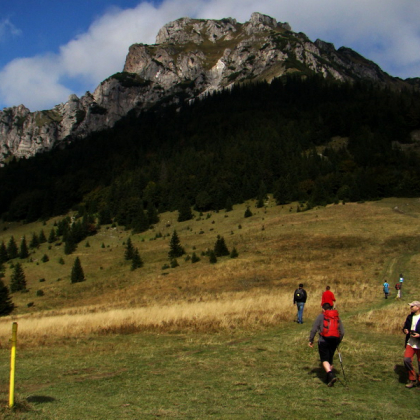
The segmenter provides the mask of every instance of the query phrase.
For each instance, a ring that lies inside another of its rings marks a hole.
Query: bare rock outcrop
[[[274,18],[254,12],[248,22],[239,23],[233,18],[214,20],[193,19],[185,17],[169,23],[160,29],[154,45],[134,44],[129,49],[123,71],[111,76],[100,84],[93,93],[87,92],[81,99],[72,94],[66,103],[61,104],[50,110],[31,112],[22,105],[0,111],[0,166],[13,157],[27,157],[59,147],[77,138],[83,138],[91,133],[111,127],[131,111],[139,112],[157,104],[180,104],[237,84],[264,80],[270,82],[274,79],[292,73],[306,75],[315,73],[341,81],[350,81],[363,79],[398,89],[403,87],[416,88],[416,81],[406,82],[388,75],[375,64],[348,48],[342,47],[336,50],[333,44],[320,40],[312,42],[304,33],[294,33],[288,23],[280,23]]]

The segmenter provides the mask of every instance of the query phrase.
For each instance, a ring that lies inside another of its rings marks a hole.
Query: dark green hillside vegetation
[[[349,84],[333,82],[315,76],[304,79],[291,77],[267,83],[243,85],[180,108],[158,106],[138,116],[130,115],[113,128],[72,143],[63,150],[55,150],[27,160],[15,161],[0,169],[0,213],[3,219],[31,221],[65,213],[76,205],[81,214],[96,215],[105,223],[114,222],[141,233],[157,221],[157,212],[177,210],[189,204],[199,211],[219,210],[255,197],[262,202],[261,191],[273,192],[278,203],[282,204],[297,200],[307,203],[306,208],[342,200],[358,201],[393,196],[416,196],[420,194],[420,157],[412,151],[410,132],[420,127],[420,95],[414,91],[395,92],[364,83]],[[340,137],[342,141],[334,143],[331,139]]]

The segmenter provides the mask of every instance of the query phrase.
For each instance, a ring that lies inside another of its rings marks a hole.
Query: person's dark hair
[[[299,285],[299,288],[303,288],[303,284],[301,282]]]
[[[330,286],[328,284],[326,287],[326,290],[330,290]]]
[[[322,307],[324,310],[331,310],[332,308],[332,306],[328,303],[324,303]]]

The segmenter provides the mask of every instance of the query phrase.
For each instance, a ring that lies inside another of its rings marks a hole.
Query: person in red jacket
[[[331,388],[337,380],[334,372],[333,361],[334,353],[344,337],[344,327],[339,317],[337,310],[334,310],[329,303],[325,303],[322,308],[322,312],[316,319],[312,327],[309,338],[309,347],[313,348],[314,340],[316,333],[319,335],[318,348],[321,363],[327,375],[326,384]]]
[[[333,292],[330,291],[330,286],[327,285],[326,287],[326,291],[322,294],[321,306],[322,308],[324,304],[327,303],[332,307],[334,307],[334,303],[336,300],[334,295]]]

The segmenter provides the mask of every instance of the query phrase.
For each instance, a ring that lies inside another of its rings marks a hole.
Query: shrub
[[[231,252],[230,254],[230,258],[237,258],[239,254],[238,253],[235,247],[234,247]]]

